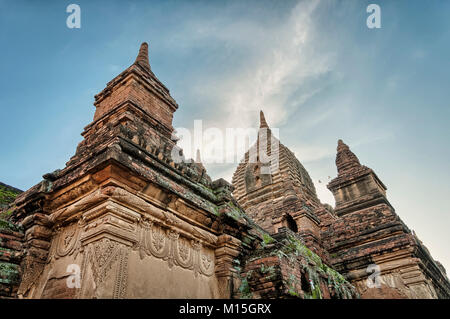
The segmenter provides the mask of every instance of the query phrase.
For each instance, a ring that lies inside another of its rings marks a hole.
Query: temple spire
[[[196,154],[196,158],[195,162],[197,163],[201,163],[201,156],[200,151],[198,148]]]
[[[358,168],[361,167],[359,160],[355,154],[350,150],[349,146],[344,143],[340,138],[338,141],[336,161],[337,170],[339,175],[347,172],[354,168]]]
[[[260,114],[260,128],[267,128],[269,127],[265,119],[265,117],[263,112],[261,109]]]
[[[196,157],[195,162],[198,167],[199,167],[201,171],[206,171],[206,170],[202,162],[201,161],[201,154],[199,149],[197,149],[196,153]]]
[[[148,44],[145,42],[143,42],[140,47],[138,55],[134,64],[138,64],[146,70],[150,72],[151,70],[149,62],[148,51]]]

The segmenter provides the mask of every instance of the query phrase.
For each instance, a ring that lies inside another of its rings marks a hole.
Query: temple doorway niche
[[[291,215],[287,214],[288,215],[285,215],[283,226],[287,227],[287,228],[296,233],[298,232],[298,229],[296,221],[295,221]]]

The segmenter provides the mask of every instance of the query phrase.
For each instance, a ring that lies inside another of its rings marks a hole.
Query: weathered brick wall
[[[3,217],[8,215],[8,208],[10,204],[14,201],[18,194],[22,193],[22,191],[18,189],[0,182],[0,218],[4,218]]]
[[[241,284],[239,288],[239,298],[296,298],[309,299],[354,298],[358,296],[353,286],[342,276],[324,263],[320,257],[307,248],[300,237],[284,227],[272,240],[266,238],[264,246],[241,259]]]
[[[345,254],[356,254],[363,255],[376,252],[374,251],[363,251],[359,245],[363,242],[369,243],[378,239],[390,237],[397,232],[399,235],[408,234],[409,230],[394,212],[391,207],[385,204],[381,204],[345,215],[332,222],[322,233],[322,240],[331,254],[338,253],[342,249],[346,249]],[[355,249],[352,249],[353,246],[359,246]]]
[[[20,281],[20,263],[22,255],[22,245],[23,233],[19,227],[7,221],[0,219],[0,298],[15,298]]]
[[[337,150],[336,163],[338,174],[328,185],[336,200],[335,217],[324,219],[321,228],[321,236],[324,244],[330,255],[333,266],[339,271],[347,276],[357,288],[363,298],[448,298],[450,284],[444,273],[426,250],[422,248],[419,241],[398,216],[386,197],[386,187],[377,176],[373,170],[360,164],[359,160],[346,144],[339,140]],[[368,269],[375,266],[379,270],[378,277],[381,286],[374,289],[368,284],[367,277],[373,272]]]

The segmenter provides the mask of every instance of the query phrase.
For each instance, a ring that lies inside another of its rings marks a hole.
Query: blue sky
[[[329,176],[336,177],[335,156],[337,141],[340,137],[349,145],[363,164],[372,167],[388,188],[388,197],[400,216],[421,238],[434,256],[450,270],[449,236],[450,220],[448,123],[450,94],[450,1],[206,1],[10,1],[0,0],[0,72],[2,133],[0,137],[0,181],[25,190],[39,182],[43,174],[63,167],[74,153],[84,126],[92,121],[94,95],[102,90],[105,84],[134,61],[140,42],[148,41],[152,70],[167,87],[180,106],[174,117],[174,126],[192,128],[194,119],[202,119],[205,127],[245,127],[257,125],[259,109],[263,109],[270,126],[280,128],[280,140],[295,152],[314,180],[321,200],[333,204],[332,194],[325,187]],[[381,29],[368,29],[366,7],[371,2],[381,6]],[[66,8],[71,2],[81,6],[81,29],[68,29]],[[206,165],[213,178],[230,178],[236,165]]]

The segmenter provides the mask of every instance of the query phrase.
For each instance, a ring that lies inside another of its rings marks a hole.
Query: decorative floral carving
[[[115,281],[113,294],[113,298],[117,299],[125,297],[128,279],[128,257],[129,253],[128,248],[124,245],[108,238],[105,238],[89,244],[84,255],[82,274],[85,274],[89,265],[93,273],[95,290],[102,282],[104,282],[109,271],[116,265],[117,265],[115,272]]]
[[[203,255],[202,258],[203,267],[205,267],[205,269],[209,269],[209,268],[211,265],[211,258],[207,256]]]
[[[186,261],[188,257],[189,253],[189,247],[181,241],[179,243],[179,255],[183,261]]]
[[[154,230],[153,229],[152,238],[152,242],[156,250],[159,251],[164,247],[165,237],[164,233],[162,231]]]
[[[214,256],[211,254],[206,252],[202,252],[201,257],[200,269],[202,273],[208,276],[211,276],[214,272]]]
[[[64,237],[64,248],[67,248],[69,244],[75,233],[75,230],[72,230],[72,232],[68,232]]]
[[[163,229],[157,227],[152,223],[148,231],[144,233],[144,237],[145,245],[147,253],[153,255],[158,258],[166,258],[169,250],[169,240],[167,239]]]
[[[71,224],[63,229],[57,229],[55,238],[52,243],[52,251],[49,255],[49,260],[54,257],[56,259],[70,255],[71,255],[75,252],[77,255],[81,247],[79,238],[81,233],[82,221],[81,219],[80,222]]]
[[[167,261],[170,268],[175,265],[187,269],[193,270],[195,277],[200,273],[206,276],[212,276],[214,272],[214,257],[211,253],[207,253],[206,248],[203,248],[200,242],[188,239],[182,236],[175,230],[148,220],[140,220],[140,241],[135,248],[138,249],[141,258],[145,258],[145,256],[152,256]]]

